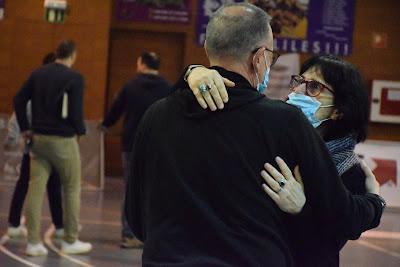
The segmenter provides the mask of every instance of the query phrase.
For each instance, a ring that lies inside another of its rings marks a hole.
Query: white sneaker
[[[55,238],[58,239],[62,239],[64,236],[64,229],[62,228],[55,230],[54,235]]]
[[[84,242],[77,240],[73,243],[68,243],[64,241],[62,241],[62,247],[61,251],[66,254],[81,254],[86,253],[92,250],[92,246],[91,244],[87,242]]]
[[[8,227],[7,234],[10,238],[22,237],[26,237],[27,235],[27,230],[25,226],[23,225],[21,225],[17,227]]]
[[[46,247],[41,243],[36,244],[32,244],[28,243],[27,246],[26,250],[26,254],[29,256],[43,256],[48,254],[48,251]]]

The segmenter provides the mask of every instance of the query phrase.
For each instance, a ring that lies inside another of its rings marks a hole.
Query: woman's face
[[[310,68],[301,75],[307,80],[307,81],[312,80],[318,81],[319,82],[326,86],[334,92],[334,88],[325,81],[322,75],[318,69],[314,68]],[[334,104],[334,95],[329,91],[325,89],[326,90],[322,90],[320,94],[314,98],[320,102],[321,102],[321,106],[333,105]],[[315,117],[320,120],[324,120],[330,118],[334,110],[333,106],[332,107],[320,108],[316,111]],[[303,92],[305,92],[305,84],[303,84],[299,87],[302,87]]]

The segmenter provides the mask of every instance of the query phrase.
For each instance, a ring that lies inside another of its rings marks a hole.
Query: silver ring
[[[205,84],[200,84],[198,88],[200,92],[200,93],[204,93],[208,91],[208,86]]]
[[[284,188],[284,187],[286,184],[287,183],[285,179],[280,179],[282,180],[278,181],[279,186],[282,188]]]

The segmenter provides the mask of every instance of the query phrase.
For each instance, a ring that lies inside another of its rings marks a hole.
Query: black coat
[[[326,242],[339,233],[349,238],[357,234],[371,224],[379,212],[380,201],[373,196],[367,197],[352,196],[344,187],[323,141],[298,109],[281,101],[267,99],[256,91],[241,75],[219,68],[215,68],[225,77],[235,82],[236,86],[228,91],[230,99],[222,111],[214,112],[201,109],[189,89],[182,88],[170,96],[152,105],[143,117],[137,132],[133,153],[131,175],[127,187],[126,210],[128,221],[136,236],[145,242],[143,254],[143,266],[294,266],[293,257],[299,257],[293,251],[296,246],[306,247],[304,236],[310,236],[322,257],[329,252]],[[274,163],[275,156],[281,156],[292,169],[298,164],[304,181],[307,203],[303,212],[297,216],[285,215],[263,191],[261,185],[263,181],[260,175],[264,162]],[[334,219],[343,218],[338,222]]]
[[[138,76],[126,83],[117,96],[105,118],[102,124],[107,128],[115,124],[121,116],[124,116],[122,139],[122,150],[126,152],[130,152],[134,141],[135,133],[141,119],[148,107],[158,100],[167,96],[170,92],[170,87],[167,81],[162,76],[151,74],[139,74]]]

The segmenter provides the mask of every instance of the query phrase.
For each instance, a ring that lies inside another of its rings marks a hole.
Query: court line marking
[[[55,246],[52,241],[52,235],[54,234],[55,230],[54,226],[52,224],[46,231],[44,235],[44,241],[47,246],[54,252],[57,254],[62,258],[64,258],[78,265],[86,267],[94,267],[96,266],[87,263],[75,258],[68,255],[64,253]]]
[[[91,225],[105,225],[112,226],[121,227],[121,223],[118,221],[105,221],[89,220],[81,219],[80,222],[84,224]],[[48,216],[44,216],[40,218],[45,221],[49,221],[52,219]],[[1,213],[0,212],[0,217],[7,217],[8,215],[9,214]]]
[[[379,251],[381,252],[400,259],[400,253],[393,251],[387,249],[377,245],[371,243],[363,240],[357,240],[355,242],[361,245],[377,251]]]
[[[9,257],[27,266],[34,267],[44,267],[36,264],[26,260],[13,253],[4,246],[9,239],[8,235],[4,235],[0,240],[0,251]]]

